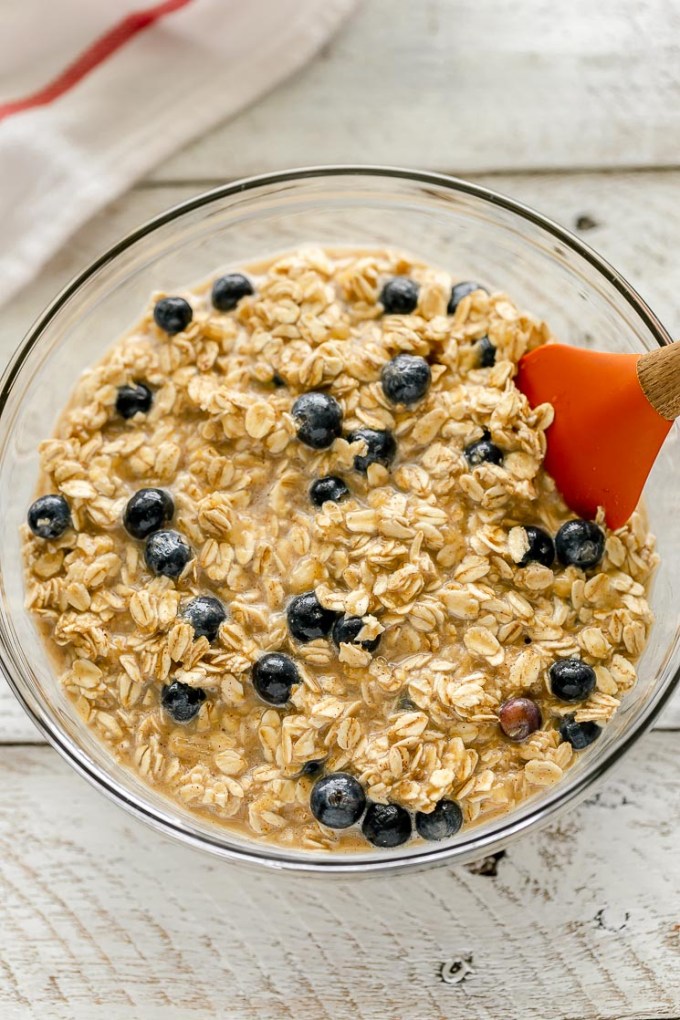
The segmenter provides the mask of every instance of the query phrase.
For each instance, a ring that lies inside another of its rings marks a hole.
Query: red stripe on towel
[[[25,97],[0,104],[0,121],[12,115],[40,106],[47,105],[67,92],[99,65],[137,34],[151,26],[160,19],[186,6],[192,0],[167,0],[152,7],[132,12],[97,39],[55,78],[44,87]]]

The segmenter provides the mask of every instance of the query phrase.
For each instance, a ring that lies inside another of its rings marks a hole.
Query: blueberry
[[[326,501],[339,502],[348,497],[350,493],[348,488],[342,479],[336,476],[325,476],[314,481],[311,486],[309,492],[310,499],[314,506],[321,507]]]
[[[280,652],[271,652],[263,655],[255,662],[252,668],[252,681],[256,692],[262,700],[272,705],[283,705],[289,701],[292,687],[300,682],[300,678],[296,665],[290,657]]]
[[[152,392],[144,383],[136,383],[119,387],[115,405],[117,413],[126,420],[131,418],[138,413],[147,414],[152,404]]]
[[[253,285],[247,277],[240,273],[229,273],[219,278],[214,282],[211,294],[212,304],[217,310],[225,312],[232,310],[242,298],[254,293]]]
[[[299,641],[304,643],[328,635],[337,617],[337,613],[323,607],[320,603],[314,591],[308,591],[293,598],[287,606],[287,620],[291,634]]]
[[[197,715],[201,705],[206,699],[206,693],[200,688],[192,687],[180,681],[175,680],[170,684],[163,687],[161,700],[163,706],[174,721],[182,723],[190,721]]]
[[[496,348],[490,341],[488,336],[483,336],[475,345],[475,349],[477,356],[478,367],[483,368],[491,367],[495,364],[496,358]]]
[[[310,808],[313,815],[322,824],[333,829],[344,829],[356,823],[364,812],[366,800],[362,786],[354,777],[346,773],[338,772],[323,777],[316,782],[312,790],[310,800]]]
[[[519,561],[518,566],[523,567],[533,561],[548,567],[552,566],[555,558],[555,548],[554,543],[550,535],[542,529],[534,526],[525,526],[524,529],[528,543],[528,549]]]
[[[571,715],[563,719],[559,726],[559,731],[563,740],[569,742],[575,751],[579,751],[590,745],[600,736],[602,731],[601,727],[591,721],[577,723]]]
[[[357,642],[357,637],[364,625],[363,619],[358,616],[345,616],[337,619],[334,624],[332,630],[332,637],[335,644],[339,647],[341,643],[358,644],[363,648],[372,652],[376,650],[380,642],[380,634],[375,638]]]
[[[439,841],[455,835],[461,827],[463,822],[463,816],[460,806],[454,801],[445,799],[438,802],[431,813],[417,812],[415,818],[416,830],[422,838],[431,841]]]
[[[572,658],[559,660],[552,664],[549,670],[550,684],[553,695],[563,701],[568,702],[580,701],[586,698],[594,689],[596,685],[596,674],[592,667],[579,659]]]
[[[123,517],[123,523],[126,530],[133,538],[144,539],[170,521],[174,514],[175,507],[171,496],[162,489],[154,488],[144,488],[139,490],[131,497],[126,506]]]
[[[55,539],[61,536],[72,524],[69,504],[63,496],[58,494],[50,494],[37,498],[28,509],[27,522],[34,535],[44,539]]]
[[[530,735],[541,727],[542,719],[540,710],[534,701],[525,697],[514,697],[502,702],[499,711],[499,722],[502,732],[510,739],[516,742],[522,742]]]
[[[431,370],[429,365],[423,357],[406,354],[399,354],[384,366],[381,373],[381,381],[384,394],[392,403],[410,405],[422,399],[426,394],[431,382]]]
[[[419,291],[419,286],[414,280],[404,276],[396,276],[383,285],[379,300],[386,314],[409,314],[416,309]]]
[[[448,314],[454,314],[458,305],[464,298],[478,290],[482,290],[488,293],[482,285],[476,282],[470,281],[466,281],[457,284],[452,287],[451,293],[447,309]]]
[[[192,551],[183,536],[174,530],[160,530],[155,532],[147,538],[145,549],[145,559],[147,566],[154,574],[166,576],[175,579],[181,574],[187,564],[193,557]]]
[[[410,838],[412,830],[412,823],[410,813],[398,805],[391,804],[385,805],[369,801],[362,825],[362,830],[365,837],[373,846],[388,848],[403,844]]]
[[[226,619],[227,613],[222,603],[216,598],[212,596],[201,595],[194,598],[182,609],[181,616],[191,624],[196,638],[205,637],[211,643],[216,639],[221,624]]]
[[[329,447],[337,437],[341,436],[342,414],[342,409],[336,400],[330,395],[320,392],[308,392],[297,398],[292,407],[292,415],[296,423],[298,439],[306,445],[314,449],[321,449]]]
[[[561,526],[556,535],[555,543],[558,557],[561,563],[565,565],[573,565],[585,570],[596,566],[601,560],[604,553],[605,543],[605,535],[599,526],[593,522],[574,518]]]
[[[490,440],[487,433],[482,438],[466,446],[464,452],[466,458],[471,466],[477,466],[484,462],[487,462],[499,465],[503,462],[504,455],[502,450]]]
[[[179,297],[168,297],[160,300],[155,305],[153,314],[154,320],[160,329],[171,335],[179,334],[191,323],[193,316],[193,311],[190,304],[184,299]]]
[[[323,769],[324,759],[319,760],[312,760],[305,762],[301,769],[299,774],[300,776],[311,777],[317,776]]]
[[[397,453],[397,444],[391,432],[386,430],[376,430],[369,428],[359,428],[348,434],[347,439],[350,443],[360,440],[364,440],[367,446],[367,452],[362,455],[355,455],[354,460],[354,468],[358,471],[365,474],[369,466],[374,463],[379,463],[388,468]]]

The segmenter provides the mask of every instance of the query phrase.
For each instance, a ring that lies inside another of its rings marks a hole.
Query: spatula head
[[[637,377],[638,356],[591,351],[560,344],[548,344],[525,355],[520,361],[516,383],[533,407],[548,402],[554,406],[555,419],[547,431],[546,469],[553,477],[568,506],[581,517],[593,518],[601,505],[604,509],[607,523],[613,530],[623,525],[635,509],[645,482],[660,448],[672,424],[656,412],[643,393]]]

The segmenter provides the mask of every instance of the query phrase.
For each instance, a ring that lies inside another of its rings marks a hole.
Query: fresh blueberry
[[[350,493],[348,488],[342,479],[336,476],[325,476],[314,481],[311,486],[309,492],[310,499],[314,506],[320,507],[326,502],[339,502],[348,497]]]
[[[339,647],[341,643],[358,644],[363,648],[372,652],[376,650],[380,642],[380,634],[375,638],[358,642],[357,637],[364,625],[363,619],[358,616],[344,616],[337,619],[333,625],[332,632],[332,637],[335,644]]]
[[[580,659],[571,658],[557,661],[549,668],[550,684],[553,695],[563,701],[572,702],[584,700],[594,689],[596,685],[596,675],[594,669]]]
[[[330,828],[343,829],[355,824],[364,812],[366,800],[362,786],[354,777],[346,773],[338,772],[323,777],[314,784],[310,799],[310,809],[317,821]]]
[[[330,395],[320,392],[308,392],[297,398],[292,407],[292,415],[296,423],[298,439],[306,445],[314,449],[321,449],[329,447],[337,437],[341,436],[342,414],[342,409],[336,400]]]
[[[502,702],[499,711],[499,722],[502,732],[512,741],[521,742],[541,727],[542,719],[540,710],[534,701],[525,697],[514,697]]]
[[[269,652],[260,657],[254,664],[252,668],[252,681],[256,692],[262,700],[272,705],[283,705],[289,701],[292,687],[300,682],[300,677],[296,665],[290,657],[280,652]]]
[[[602,731],[601,727],[592,721],[576,722],[572,716],[568,716],[563,719],[559,726],[559,731],[563,740],[569,742],[574,750],[578,751],[582,750],[598,739]]]
[[[485,336],[476,342],[475,349],[477,356],[478,367],[483,368],[491,367],[495,364],[496,358],[496,348],[490,341],[488,336]]]
[[[386,314],[408,314],[414,311],[417,306],[419,290],[419,285],[409,277],[401,276],[396,276],[384,284],[379,299]]]
[[[429,813],[417,812],[415,816],[415,823],[418,834],[424,839],[431,841],[439,841],[455,835],[461,827],[463,822],[463,816],[460,806],[454,801],[445,799],[438,802],[433,810]]]
[[[308,591],[293,598],[287,606],[287,620],[290,631],[294,638],[303,643],[328,635],[337,617],[337,613],[322,606],[319,601],[314,591]]]
[[[160,300],[155,305],[153,314],[154,320],[160,329],[171,335],[179,334],[191,323],[193,316],[193,311],[190,304],[184,299],[179,297],[168,297]]]
[[[565,565],[573,565],[585,570],[596,566],[601,560],[604,553],[605,543],[604,533],[598,525],[591,521],[576,519],[567,522],[561,526],[556,535],[555,543],[558,557],[561,563]]]
[[[163,687],[161,700],[163,706],[175,722],[183,723],[188,722],[196,716],[202,703],[206,700],[206,693],[200,688],[192,687],[180,681],[175,680],[170,684]]]
[[[192,551],[183,536],[174,530],[159,530],[147,537],[145,549],[145,559],[147,566],[153,573],[176,579],[182,572],[187,564],[193,557]]]
[[[317,776],[323,769],[325,759],[318,760],[312,760],[305,762],[301,769],[299,774],[300,776],[311,777]]]
[[[61,536],[72,524],[69,504],[63,496],[58,494],[48,494],[36,499],[29,508],[27,516],[27,522],[34,535],[43,539],[55,539]]]
[[[347,439],[350,443],[363,439],[367,446],[367,452],[362,455],[355,455],[354,460],[354,468],[358,471],[365,474],[372,463],[379,463],[388,468],[397,453],[397,445],[392,433],[387,430],[376,430],[369,428],[359,428],[348,434]]]
[[[124,511],[123,523],[126,530],[133,538],[144,539],[161,528],[172,519],[175,510],[172,498],[166,491],[156,488],[144,488],[137,491],[129,500]]]
[[[384,394],[392,403],[410,405],[422,399],[426,394],[431,382],[431,368],[425,359],[419,356],[404,354],[399,354],[384,366],[381,373],[381,381]]]
[[[482,290],[488,293],[482,285],[476,282],[470,281],[466,281],[457,284],[452,287],[451,293],[447,309],[448,314],[453,314],[459,304],[464,298],[478,290]]]
[[[152,392],[145,384],[136,383],[131,385],[125,385],[118,388],[115,406],[117,413],[126,420],[131,418],[138,413],[146,414],[150,409],[152,402]]]
[[[555,558],[555,545],[550,535],[542,529],[534,526],[525,526],[524,530],[528,541],[528,548],[518,564],[522,568],[532,561],[548,567],[552,566]]]
[[[232,310],[242,298],[254,293],[253,285],[247,277],[240,273],[229,273],[216,280],[213,285],[211,296],[213,306],[220,311],[226,312]]]
[[[464,452],[466,458],[471,466],[477,466],[484,462],[487,462],[499,465],[503,462],[504,456],[503,452],[497,445],[492,442],[486,433],[482,438],[466,446]]]
[[[362,830],[365,837],[374,846],[386,848],[395,847],[404,843],[410,838],[412,831],[412,823],[410,813],[403,808],[394,804],[382,804],[369,802],[362,825]]]
[[[219,600],[212,596],[201,595],[194,598],[182,609],[181,616],[191,624],[196,638],[205,637],[211,643],[216,639],[221,625],[227,617],[225,608]]]

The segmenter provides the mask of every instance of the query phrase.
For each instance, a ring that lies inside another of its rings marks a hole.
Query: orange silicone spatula
[[[553,477],[568,506],[582,517],[593,518],[599,506],[604,508],[607,524],[615,530],[626,522],[637,505],[645,482],[660,448],[680,410],[680,342],[640,356],[592,351],[560,344],[549,344],[531,351],[520,360],[516,382],[533,407],[548,401],[554,406],[554,422],[546,431],[547,447],[545,467]]]

